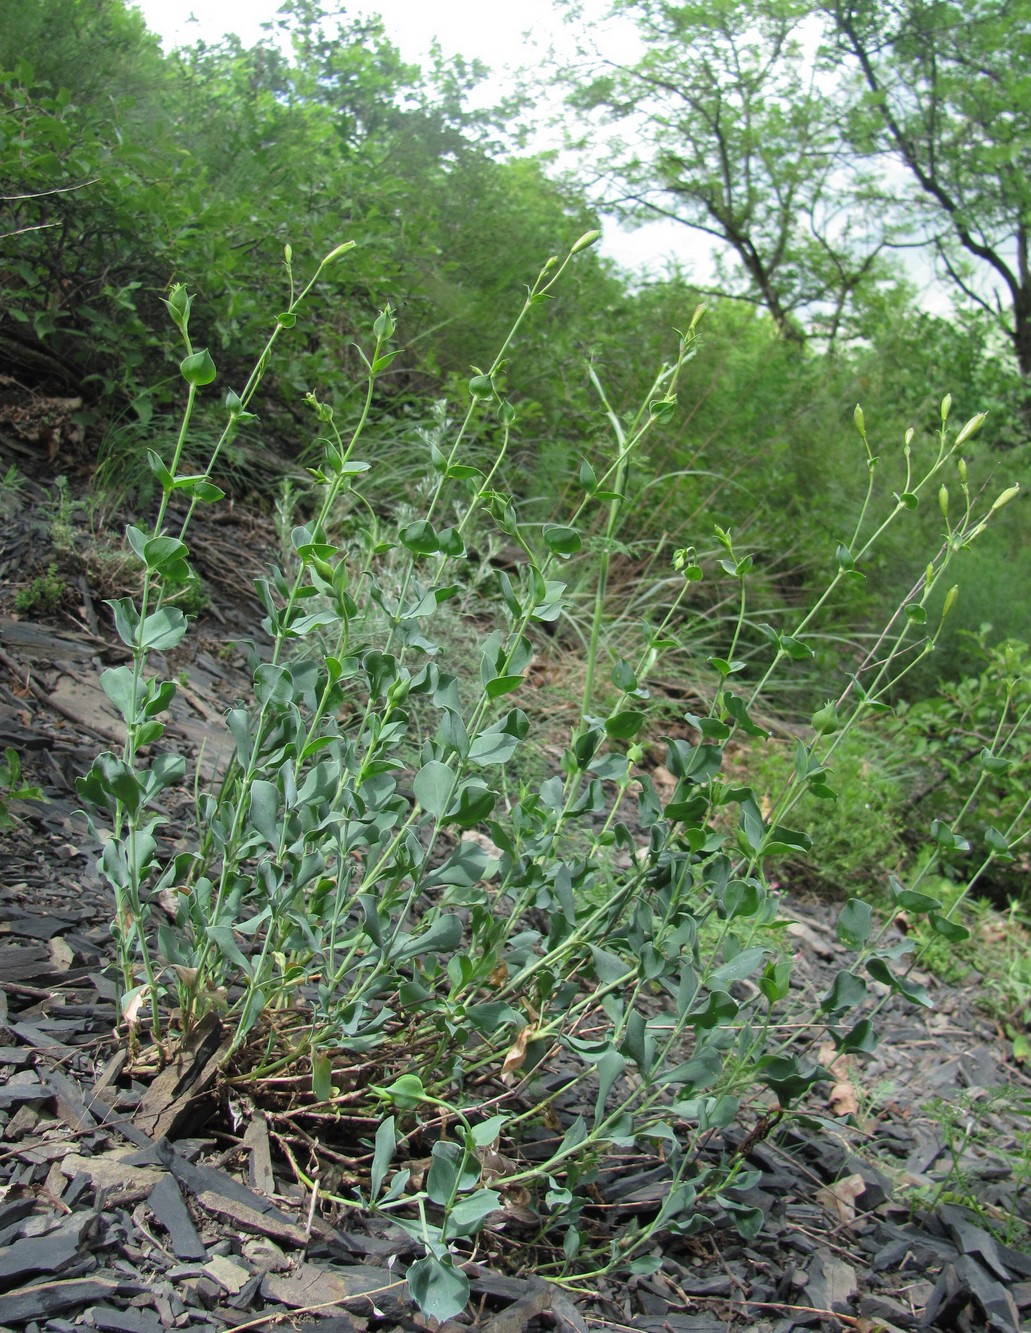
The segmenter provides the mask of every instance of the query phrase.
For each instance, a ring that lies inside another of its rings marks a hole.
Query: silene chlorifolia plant
[[[273,354],[352,243],[337,247],[298,291],[287,247],[288,301],[244,386],[225,392],[225,427],[200,472],[182,468],[197,396],[217,379],[211,356],[190,341],[191,296],[176,286],[165,303],[184,344],[185,409],[173,457],[148,456],[161,496],[151,528],[127,528],[143,591],[109,603],[130,662],[102,673],[102,686],[126,725],[121,753],[100,753],[78,786],[104,845],[99,864],[113,895],[117,971],[126,1039],[168,1058],[214,1026],[224,1035],[224,1082],[272,1108],[284,1104],[352,1148],[362,1183],[330,1189],[303,1160],[292,1166],[325,1205],[385,1213],[424,1247],[406,1278],[423,1310],[443,1320],[465,1307],[469,1283],[460,1263],[475,1242],[493,1246],[514,1220],[538,1272],[557,1277],[656,1267],[655,1237],[729,1223],[748,1237],[764,1220],[743,1198],[756,1179],[743,1157],[709,1150],[717,1131],[737,1121],[760,1135],[826,1075],[814,1053],[828,1036],[840,1053],[872,1051],[878,1010],[893,993],[927,1005],[909,950],[859,897],[842,908],[837,933],[855,956],[815,1001],[792,988],[792,960],[783,940],[790,904],[766,878],[772,860],[807,852],[813,835],[790,823],[803,794],[834,800],[834,753],[934,646],[957,593],[934,600],[954,559],[1014,492],[977,506],[960,451],[983,418],[950,434],[946,397],[934,451],[919,464],[911,431],[904,444],[905,483],[883,510],[874,490],[878,461],[856,409],[865,490],[854,527],[835,548],[827,590],[787,628],[764,627],[770,652],[760,673],[735,656],[746,625],[752,557],[717,527],[718,565],[738,590],[722,656],[710,656],[711,697],[665,745],[672,790],[652,781],[645,751],[657,731],[648,677],[690,634],[689,594],[704,572],[691,545],[672,556],[676,590],[634,646],[607,641],[605,591],[630,466],[678,409],[678,380],[697,347],[701,308],[690,318],[640,408],[627,418],[612,410],[597,372],[590,370],[609,444],[581,458],[561,522],[529,522],[502,483],[518,412],[507,396],[519,334],[598,233],[589,233],[542,268],[497,355],[471,378],[460,418],[427,409],[422,513],[389,525],[360,489],[377,464],[361,452],[379,380],[395,354],[395,315],[388,306],[375,320],[362,355],[366,384],[361,408],[345,426],[312,392],[319,458],[311,469],[315,516],[291,529],[289,559],[258,582],[262,638],[249,646],[253,696],[225,714],[233,758],[208,782],[168,745],[165,718],[178,686],[154,668],[190,629],[173,596],[192,577],[187,537],[196,508],[225,498],[214,479],[223,447],[254,420],[254,399]],[[764,737],[757,706],[778,672],[811,659],[822,612],[840,587],[859,578],[877,540],[928,495],[941,506],[944,536],[869,653],[813,717],[785,787],[769,801],[723,762],[734,736]],[[542,629],[563,617],[573,565],[597,588],[584,650],[580,716],[551,772],[520,763],[540,729],[526,677]],[[669,1181],[660,1207],[612,1226],[592,1210],[591,1185],[610,1156],[630,1149],[664,1161]],[[466,613],[474,536],[492,524],[517,557],[497,574],[492,626]],[[949,941],[966,932],[936,898],[892,880],[892,901]],[[980,848],[981,865],[1006,855],[1025,833],[1027,805]],[[193,786],[193,819],[165,837],[165,794]],[[574,1086],[584,1113],[561,1120],[553,1102]],[[961,835],[944,819],[932,834],[944,854]]]

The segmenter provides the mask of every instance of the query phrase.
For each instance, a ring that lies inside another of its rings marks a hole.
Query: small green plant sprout
[[[403,1168],[387,1179],[399,1143],[395,1114],[384,1119],[376,1132],[368,1198],[358,1200],[371,1211],[383,1213],[425,1247],[425,1255],[409,1267],[406,1275],[410,1290],[423,1312],[443,1321],[463,1311],[469,1299],[469,1279],[454,1260],[453,1245],[478,1233],[491,1215],[503,1215],[505,1201],[500,1192],[484,1184],[491,1174],[486,1168],[507,1122],[507,1116],[495,1115],[471,1123],[460,1108],[428,1093],[418,1075],[404,1074],[386,1088],[371,1086],[369,1091],[401,1115],[427,1110],[440,1112],[442,1124],[455,1123],[455,1133],[434,1142],[421,1189],[410,1190],[411,1169]]]
[[[17,509],[25,484],[25,480],[16,466],[10,465],[0,479],[0,514],[7,516],[13,513]]]
[[[67,587],[64,578],[60,575],[58,565],[53,562],[48,567],[46,573],[36,577],[25,587],[19,590],[15,597],[15,609],[24,614],[50,615],[57,611],[66,595]]]
[[[1026,1093],[1003,1088],[966,1090],[953,1100],[933,1099],[923,1108],[943,1138],[947,1155],[946,1170],[937,1184],[911,1190],[910,1199],[914,1212],[929,1214],[941,1203],[956,1204],[974,1213],[985,1228],[999,1237],[1004,1244],[1024,1246],[1028,1237],[1028,1224],[1018,1209],[1000,1207],[983,1199],[983,1182],[978,1179],[978,1160],[989,1154],[1009,1167],[1015,1191],[1021,1191],[1031,1176],[1031,1146],[1027,1132],[1000,1138],[998,1127],[1000,1111],[1026,1123],[1031,1102]]]
[[[716,528],[717,559],[735,592],[724,644],[707,659],[708,697],[663,738],[670,788],[659,789],[644,761],[662,718],[648,684],[665,653],[691,646],[685,598],[704,572],[686,543],[672,556],[675,590],[618,655],[606,645],[607,544],[584,541],[589,532],[615,533],[633,463],[676,414],[683,366],[695,354],[698,312],[632,413],[614,411],[597,370],[589,373],[607,440],[597,461],[581,460],[565,511],[541,524],[505,486],[503,464],[518,426],[518,335],[597,236],[590,232],[542,268],[495,355],[472,373],[451,411],[426,411],[419,505],[385,517],[363,492],[379,465],[362,447],[382,376],[395,356],[396,314],[386,306],[371,323],[361,351],[364,393],[347,420],[310,393],[318,451],[305,521],[294,522],[293,496],[282,504],[283,558],[257,584],[263,643],[251,651],[252,694],[225,715],[234,757],[214,784],[195,779],[194,820],[166,838],[164,806],[187,781],[187,760],[170,749],[163,720],[177,687],[153,672],[154,655],[180,644],[189,626],[173,595],[190,580],[188,528],[196,507],[223,499],[211,476],[223,445],[252,421],[253,398],[277,345],[348,245],[333,252],[298,295],[288,263],[289,300],[244,387],[224,392],[225,430],[201,473],[179,471],[197,396],[217,380],[214,362],[190,340],[191,296],[177,286],[166,303],[184,343],[185,415],[171,459],[149,458],[162,495],[150,530],[128,528],[143,592],[109,603],[132,663],[105,671],[100,682],[126,725],[122,752],[99,754],[78,788],[106,833],[100,865],[114,897],[114,931],[125,1028],[164,1047],[187,1040],[203,1020],[225,1030],[226,1082],[310,1122],[309,1144],[332,1130],[369,1169],[368,1183],[319,1195],[339,1207],[374,1207],[402,1225],[425,1249],[407,1279],[425,1312],[444,1320],[464,1308],[469,1290],[461,1265],[496,1216],[517,1207],[532,1233],[536,1268],[556,1278],[653,1269],[658,1234],[690,1235],[726,1222],[753,1236],[764,1220],[746,1196],[756,1177],[743,1158],[706,1155],[713,1134],[739,1120],[760,1137],[826,1075],[816,1054],[827,1030],[839,1052],[869,1051],[877,1042],[868,978],[919,1004],[928,1000],[867,901],[850,899],[837,926],[854,959],[815,1001],[795,989],[781,940],[786,919],[768,872],[787,855],[806,855],[813,839],[791,819],[805,794],[831,790],[835,756],[938,636],[928,608],[954,557],[987,517],[968,500],[868,656],[817,713],[769,806],[748,776],[725,769],[726,746],[740,737],[765,737],[757,706],[784,662],[809,659],[823,609],[836,589],[859,576],[880,535],[937,486],[957,447],[943,420],[932,459],[918,470],[905,443],[906,488],[874,519],[874,453],[866,443],[868,487],[855,528],[840,542],[829,589],[788,628],[770,630],[766,663],[748,669],[738,651],[748,624],[752,556],[726,528]],[[573,576],[594,586],[576,719],[553,756],[543,744],[528,675],[549,627],[568,612]],[[615,1227],[593,1199],[599,1169],[628,1150],[661,1162],[666,1190],[654,1209]],[[459,636],[448,632],[469,586],[483,581],[469,538],[489,524],[513,553]],[[533,776],[505,794],[504,774],[537,744]],[[936,911],[929,896],[901,889],[908,911]],[[151,913],[157,894],[175,901],[174,921]],[[167,531],[174,497],[187,505],[175,536]]]
[[[22,783],[20,758],[14,748],[6,747],[0,765],[0,829],[9,830],[16,826],[19,820],[10,807],[10,801],[42,801],[46,799],[41,787],[28,785]]]
[[[50,523],[51,539],[56,550],[63,554],[74,553],[76,543],[75,518],[86,507],[83,501],[72,498],[67,478],[60,474],[54,481],[55,493],[53,499],[53,511]]]

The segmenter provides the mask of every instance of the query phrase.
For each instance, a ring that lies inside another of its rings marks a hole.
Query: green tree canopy
[[[946,276],[969,299],[992,316],[1009,341],[1023,376],[1031,375],[1031,6],[1026,0],[836,0],[819,8],[832,27],[827,53],[833,61],[844,57],[849,74],[841,94],[847,106],[848,140],[854,152],[874,166],[865,192],[869,207],[894,211],[912,237],[932,247]]]
[[[610,15],[638,26],[643,51],[635,61],[623,64],[584,45],[586,63],[566,71],[575,86],[569,101],[611,131],[582,141],[591,145],[605,203],[631,219],[669,218],[705,235],[715,246],[723,290],[766,306],[785,338],[801,341],[803,315],[834,337],[856,288],[883,272],[878,257],[884,238],[879,219],[860,218],[845,207],[841,188],[849,168],[841,153],[840,111],[815,74],[808,7],[793,0],[725,0],[721,3],[678,3],[674,0],[615,0]]]
[[[598,132],[579,141],[598,178],[601,203],[634,219],[669,217],[709,237],[723,266],[721,287],[765,306],[786,338],[798,339],[804,326],[837,335],[853,305],[862,309],[889,272],[891,251],[921,250],[935,258],[941,276],[992,320],[1007,340],[1023,376],[1031,375],[1031,80],[1031,3],[1026,0],[724,0],[713,3],[676,0],[612,0],[609,17],[636,25],[642,46],[632,61],[601,55],[584,24],[582,60],[565,71],[572,106],[594,117]]]

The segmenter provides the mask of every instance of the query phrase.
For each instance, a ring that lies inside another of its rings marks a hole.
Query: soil
[[[350,1165],[330,1126],[285,1122],[220,1083],[217,1023],[168,1071],[131,1057],[117,1036],[108,896],[95,869],[96,850],[73,787],[98,750],[119,743],[118,721],[96,681],[101,670],[125,659],[102,600],[123,591],[118,559],[97,562],[98,515],[67,501],[57,523],[53,463],[37,438],[5,428],[0,431],[0,476],[16,466],[0,494],[0,747],[18,752],[25,782],[42,787],[47,801],[13,801],[16,824],[2,838],[0,894],[0,1333],[5,1329],[228,1329],[415,1330],[435,1327],[408,1298],[403,1273],[421,1251],[400,1229],[361,1212],[324,1206],[298,1183],[292,1165],[303,1148],[305,1170],[346,1190]],[[747,1201],[763,1209],[766,1227],[750,1242],[725,1229],[664,1239],[658,1271],[621,1282],[608,1278],[565,1289],[542,1282],[515,1260],[519,1245],[499,1243],[467,1263],[473,1302],[447,1332],[616,1329],[701,1333],[720,1330],[1015,1330],[1031,1328],[1031,1204],[1015,1164],[1028,1161],[1031,1080],[1013,1060],[1011,1043],[979,1004],[978,977],[951,986],[926,974],[933,1010],[891,1002],[881,1014],[882,1042],[874,1055],[836,1063],[808,1118],[765,1119],[726,1131],[712,1151],[740,1153],[759,1175]],[[190,541],[211,601],[166,670],[183,682],[172,715],[176,742],[210,772],[227,753],[222,711],[248,694],[248,678],[231,642],[256,631],[250,581],[277,547],[273,527],[258,515],[231,506],[205,512]],[[833,927],[840,904],[808,897],[788,903],[798,973],[816,993],[827,989],[845,954]],[[663,1168],[628,1157],[603,1170],[597,1185],[598,1209],[620,1218],[655,1206],[664,1191]],[[56,590],[49,607],[15,600],[52,569]],[[554,1103],[560,1123],[580,1112],[572,1095]]]

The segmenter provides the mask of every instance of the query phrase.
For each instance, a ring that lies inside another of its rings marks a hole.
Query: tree
[[[260,432],[306,441],[310,418],[304,395],[313,388],[343,413],[365,384],[358,349],[384,303],[399,309],[405,343],[381,381],[379,402],[402,420],[413,388],[443,387],[496,347],[539,264],[598,223],[580,193],[550,179],[536,161],[492,156],[486,115],[466,110],[465,99],[479,68],[435,54],[425,71],[404,62],[377,18],[342,22],[312,0],[290,0],[265,39],[249,48],[234,37],[167,55],[125,0],[54,0],[50,7],[21,7],[11,32],[0,31],[0,90],[5,112],[0,144],[0,233],[7,234],[0,269],[0,360],[21,375],[61,380],[69,394],[81,393],[107,447],[138,446],[154,412],[177,395],[172,328],[161,301],[172,282],[184,282],[197,297],[191,327],[198,346],[210,346],[223,384],[238,384],[275,314],[289,302],[283,248],[289,243],[299,275],[345,239],[357,247],[307,305],[306,328],[288,339],[264,385]],[[594,254],[584,256],[563,293],[580,301],[575,345],[591,345],[619,286]],[[555,348],[538,319],[532,354],[521,358],[522,382],[512,390],[528,408],[542,384],[555,385]],[[575,429],[567,395],[550,389],[551,403],[533,403],[543,448]],[[119,422],[118,437],[100,423]]]
[[[0,234],[4,239],[0,283],[5,295],[0,312],[0,350],[8,367],[19,373],[48,376],[71,387],[88,384],[90,394],[132,382],[150,336],[139,314],[142,281],[160,266],[154,255],[156,237],[184,219],[175,175],[181,162],[167,126],[168,73],[157,39],[147,32],[141,16],[118,0],[55,0],[44,6],[7,6],[0,32],[0,100],[3,106],[3,132],[0,136]],[[162,223],[153,227],[148,213],[156,200],[168,201]]]
[[[800,338],[799,320],[820,323],[833,340],[857,295],[872,293],[890,250],[930,249],[943,279],[995,320],[1025,377],[1031,376],[1031,67],[1031,0],[689,0],[613,0],[611,15],[636,23],[644,53],[628,63],[594,53],[587,66],[567,73],[576,84],[570,101],[618,131],[605,143],[598,178],[604,203],[631,218],[668,216],[710,237],[737,263],[722,274],[728,291],[765,305],[786,338]]]
[[[831,26],[830,59],[846,56],[858,75],[850,90],[849,138],[856,152],[878,163],[878,187],[868,193],[872,203],[899,211],[917,237],[933,247],[945,276],[969,299],[992,315],[1011,345],[1022,375],[1031,376],[1031,43],[1031,2],[1027,0],[836,0],[821,7]],[[890,188],[899,173],[884,172],[885,160],[902,166],[911,188]]]
[[[307,0],[284,5],[278,35],[291,39],[290,53],[272,36],[248,50],[234,38],[166,57],[136,11],[121,0],[54,0],[49,6],[20,6],[10,28],[0,31],[0,92],[5,110],[0,146],[0,233],[5,234],[0,348],[7,363],[84,385],[91,408],[131,407],[144,423],[165,392],[168,323],[160,300],[173,281],[185,281],[199,297],[192,327],[218,353],[220,371],[232,380],[235,354],[265,335],[268,318],[284,301],[283,252],[288,241],[303,265],[353,235],[361,243],[344,276],[337,274],[332,306],[312,308],[327,327],[328,337],[293,341],[293,354],[277,363],[299,398],[354,354],[352,344],[376,307],[406,299],[410,254],[421,242],[421,221],[464,159],[483,156],[461,99],[477,73],[458,62],[429,76],[403,62],[376,19],[340,25]]]
[[[566,72],[575,85],[569,102],[619,130],[600,148],[598,173],[602,202],[630,219],[670,218],[716,241],[719,256],[736,260],[737,273],[723,269],[724,290],[766,307],[785,339],[803,341],[802,315],[819,318],[833,340],[854,290],[876,272],[883,239],[875,226],[863,229],[842,205],[841,186],[848,165],[842,161],[839,111],[816,80],[806,24],[810,9],[796,0],[731,0],[678,3],[673,0],[614,0],[611,16],[636,22],[644,53],[631,64],[591,52],[585,81],[582,66]]]

